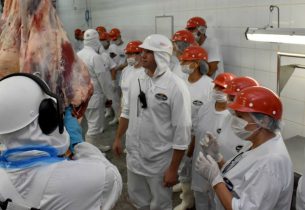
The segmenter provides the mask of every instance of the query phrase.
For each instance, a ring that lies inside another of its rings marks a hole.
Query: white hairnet
[[[17,131],[11,133],[0,135],[0,142],[4,144],[7,149],[10,149],[18,147],[34,145],[47,145],[52,146],[58,150],[58,155],[60,155],[64,154],[67,150],[70,144],[70,139],[69,135],[65,129],[61,135],[58,130],[59,129],[57,129],[49,135],[43,134],[39,126],[38,122],[38,118],[37,117],[34,121],[25,127]]]
[[[97,53],[101,45],[99,38],[99,35],[97,31],[93,29],[90,29],[86,30],[86,31],[84,35],[84,46],[87,46],[93,48]]]
[[[170,71],[170,65],[171,55],[169,53],[163,52],[153,51],[154,55],[155,61],[157,65],[157,68],[155,72],[153,77],[156,77],[168,70]]]

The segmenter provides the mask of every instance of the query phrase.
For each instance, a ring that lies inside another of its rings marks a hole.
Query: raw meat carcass
[[[77,56],[72,47],[72,45],[67,36],[52,4],[51,0],[5,0],[3,13],[0,24],[0,78],[8,74],[16,72],[22,72],[33,73],[38,72],[42,78],[47,82],[52,91],[60,95],[63,100],[65,105],[72,104],[79,109],[79,113],[82,113],[93,91],[93,87],[90,80],[90,76],[86,67],[82,61]]]

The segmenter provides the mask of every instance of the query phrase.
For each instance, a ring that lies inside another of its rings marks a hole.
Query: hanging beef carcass
[[[71,104],[77,107],[75,111],[81,114],[84,110],[89,99],[93,91],[93,87],[90,80],[90,76],[86,67],[82,61],[77,57],[67,36],[52,4],[51,0],[5,0],[3,12],[0,23],[0,78],[8,74],[16,72],[37,73],[47,82],[52,91],[60,95],[63,100],[65,105]]]

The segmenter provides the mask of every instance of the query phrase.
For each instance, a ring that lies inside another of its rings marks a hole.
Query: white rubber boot
[[[94,145],[103,152],[107,152],[107,151],[111,150],[111,146],[106,145],[102,145],[98,142],[102,139],[98,138],[98,136],[94,136],[86,135],[85,137],[85,141]]]
[[[174,208],[174,210],[185,210],[194,206],[194,198],[193,191],[191,189],[191,183],[181,183],[182,191],[181,195],[180,193],[180,199],[181,197],[182,201],[179,205]]]
[[[105,118],[111,117],[112,116],[112,112],[111,108],[106,108]]]
[[[181,192],[182,190],[181,183],[180,182],[178,183],[177,184],[173,186],[173,192]]]

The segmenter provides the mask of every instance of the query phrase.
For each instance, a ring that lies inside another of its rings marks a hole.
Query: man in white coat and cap
[[[170,60],[173,48],[171,42],[167,37],[157,34],[148,36],[140,47],[144,49],[142,56],[142,64],[146,71],[139,73],[130,87],[127,101],[122,110],[118,129],[113,147],[115,153],[119,155],[122,153],[122,148],[121,139],[127,129],[126,138],[126,142],[128,177],[128,190],[129,196],[132,202],[137,209],[146,210],[172,210],[172,192],[171,188],[177,181],[177,170],[190,141],[191,121],[191,112],[190,95],[186,86],[183,81],[170,70]]]

